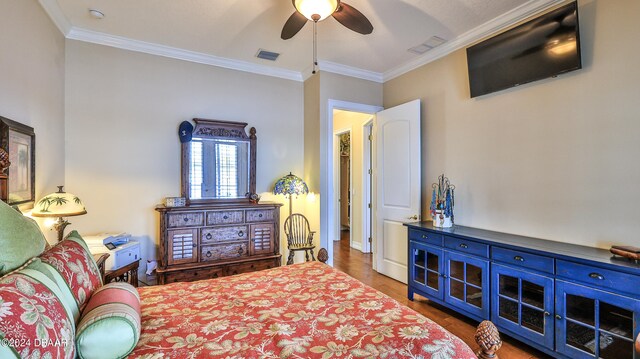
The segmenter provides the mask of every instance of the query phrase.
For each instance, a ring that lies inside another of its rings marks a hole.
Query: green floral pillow
[[[35,221],[23,215],[5,203],[0,201],[0,249],[0,276],[20,267],[30,259],[39,255],[43,252],[45,248],[46,240]]]

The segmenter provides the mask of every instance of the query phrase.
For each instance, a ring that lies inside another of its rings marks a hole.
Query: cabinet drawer
[[[439,246],[443,246],[443,236],[440,234],[436,234],[431,232],[409,229],[409,239],[419,242],[426,243]]]
[[[207,225],[229,224],[244,223],[244,211],[216,211],[214,212],[207,212]]]
[[[243,242],[244,243],[238,243],[222,245],[208,246],[201,246],[201,256],[200,258],[201,262],[212,261],[235,258],[243,257],[248,255],[248,248],[247,243]]]
[[[634,295],[640,295],[640,276],[624,273],[566,261],[558,260],[556,265],[557,269],[557,275],[573,281],[577,281],[594,286],[607,289],[612,290],[616,293],[625,292]]]
[[[248,235],[248,226],[229,226],[227,227],[203,228],[201,232],[201,245],[211,244],[215,244],[219,242],[232,241],[242,240],[246,240]]]
[[[444,236],[444,246],[447,248],[464,253],[475,255],[487,258],[489,257],[489,245],[467,240],[454,237]]]
[[[249,222],[255,222],[272,221],[274,218],[274,210],[270,209],[268,210],[247,210],[246,213],[246,221]]]
[[[226,275],[232,275],[263,270],[267,269],[274,268],[278,265],[277,260],[270,259],[270,260],[255,261],[238,264],[232,265],[227,266]]]
[[[163,273],[162,275],[165,277],[165,284],[177,282],[187,282],[206,279],[217,278],[225,276],[224,270],[222,266],[217,267],[211,267],[194,269]]]
[[[537,255],[524,252],[497,247],[492,248],[491,258],[496,261],[517,266],[531,269],[552,274],[554,273],[554,260],[553,258]]]
[[[180,213],[168,214],[168,227],[171,228],[181,227],[198,226],[202,226],[204,222],[204,212],[186,212],[184,213]]]

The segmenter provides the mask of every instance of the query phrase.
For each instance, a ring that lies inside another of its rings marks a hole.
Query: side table
[[[106,283],[105,278],[105,265],[106,259],[111,255],[108,253],[102,253],[98,254],[93,254],[93,258],[95,261],[97,265],[104,283]]]
[[[106,271],[104,283],[108,283],[113,281],[120,282],[126,282],[130,283],[133,287],[138,287],[138,271],[140,259],[125,266],[115,270]]]

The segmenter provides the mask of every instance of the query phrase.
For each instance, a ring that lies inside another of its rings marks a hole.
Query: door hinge
[[[368,137],[369,141],[372,141],[373,139],[373,135],[369,135]]]
[[[371,176],[372,172],[372,169],[369,169],[368,171],[368,175],[369,173]]]
[[[372,237],[368,237],[368,240],[371,245],[372,242]]]
[[[369,203],[368,206],[369,209],[373,208],[372,207],[371,203]]]

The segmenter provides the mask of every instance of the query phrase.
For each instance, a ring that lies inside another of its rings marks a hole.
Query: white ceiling
[[[176,54],[184,50],[190,55],[183,58],[211,56],[211,60],[197,62],[224,62],[222,66],[234,68],[234,61],[250,71],[291,75],[307,73],[311,67],[312,55],[312,27],[310,22],[291,40],[280,40],[280,33],[283,25],[294,10],[291,0],[40,0],[41,4],[67,37],[132,49],[143,47],[151,53],[156,52]],[[435,52],[441,54],[464,46],[489,33],[557,3],[560,0],[347,0],[346,2],[364,13],[375,27],[371,35],[361,35],[349,30],[330,17],[318,24],[318,57],[322,67],[332,68],[337,72],[348,72],[381,81],[427,62]],[[440,51],[431,50],[423,56],[411,53],[406,50],[425,41],[435,35],[448,41]],[[276,62],[262,60],[255,57],[259,48],[282,53]],[[89,8],[98,9],[107,16],[98,21],[89,15]]]

